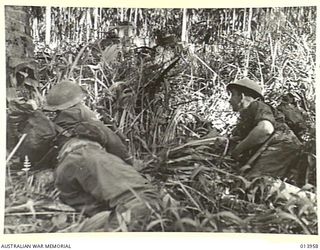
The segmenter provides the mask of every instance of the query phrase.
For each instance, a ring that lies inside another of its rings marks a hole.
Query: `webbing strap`
[[[73,135],[66,129],[64,129],[60,126],[56,124],[55,123],[55,128],[59,135],[62,135],[67,137],[71,137]]]

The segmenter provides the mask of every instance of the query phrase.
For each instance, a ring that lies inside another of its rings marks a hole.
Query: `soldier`
[[[300,140],[301,141],[303,141],[303,137],[307,130],[307,127],[305,123],[307,115],[306,114],[303,109],[299,108],[295,100],[295,96],[290,93],[285,94],[287,95],[282,96],[282,98],[281,103],[277,106],[277,110],[281,111],[284,115],[284,116],[286,123],[295,134]]]
[[[298,159],[301,146],[300,141],[284,122],[277,120],[272,108],[263,101],[262,89],[257,83],[251,80],[245,78],[232,83],[227,86],[227,90],[231,92],[230,103],[234,111],[239,112],[240,116],[239,121],[233,133],[234,137],[238,139],[238,143],[231,153],[232,157],[238,160],[243,164],[255,155],[256,158],[248,169],[241,169],[246,172],[245,175],[248,179],[252,179],[256,177],[265,176],[277,177],[289,180],[295,184],[301,186],[305,179],[305,169],[297,169],[294,165]],[[261,153],[257,158],[255,153]],[[268,140],[268,145],[263,144]],[[265,147],[261,148],[262,144]]]
[[[46,100],[45,110],[56,112],[56,116],[53,120],[59,131],[58,141],[57,145],[59,149],[58,160],[56,171],[55,184],[60,192],[60,199],[65,203],[73,207],[79,211],[83,211],[87,216],[92,216],[102,212],[102,218],[100,215],[98,226],[89,226],[91,230],[109,230],[104,211],[109,210],[121,213],[130,210],[132,224],[138,223],[150,214],[150,208],[156,206],[157,202],[157,193],[154,187],[144,178],[130,165],[131,161],[125,147],[119,137],[96,118],[95,113],[82,103],[84,94],[80,86],[73,82],[69,81],[63,81],[51,88],[48,94]],[[115,223],[115,216],[109,220],[109,225]],[[84,226],[83,231],[87,231],[88,227]],[[93,224],[97,222],[93,220]]]

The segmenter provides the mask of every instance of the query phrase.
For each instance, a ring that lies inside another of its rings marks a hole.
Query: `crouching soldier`
[[[152,209],[156,209],[158,195],[154,187],[130,165],[131,161],[125,147],[120,138],[100,121],[96,117],[95,113],[82,103],[84,94],[80,86],[70,81],[63,81],[51,88],[48,93],[44,110],[56,112],[56,116],[53,120],[58,129],[59,134],[57,145],[59,149],[55,180],[55,184],[60,192],[60,199],[65,203],[84,213],[90,217],[102,212],[98,224],[94,221],[87,223],[81,230],[86,231],[108,231],[117,224],[116,213],[120,214],[129,210],[131,215],[131,223],[137,225],[150,214]],[[106,210],[113,210],[112,216],[106,221]]]
[[[247,166],[242,169],[246,178],[251,179],[262,176],[269,176],[277,178],[286,179],[295,184],[300,186],[304,184],[306,169],[300,169],[295,165],[298,161],[301,144],[299,140],[286,124],[277,119],[274,111],[270,106],[263,102],[262,89],[257,83],[246,78],[231,83],[227,86],[227,90],[231,92],[230,103],[234,111],[239,112],[240,116],[239,121],[234,131],[234,137],[239,139],[231,154],[235,159],[239,160],[241,164]]]

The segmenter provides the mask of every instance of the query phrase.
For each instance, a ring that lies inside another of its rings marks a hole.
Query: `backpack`
[[[284,121],[295,134],[298,138],[302,138],[300,137],[306,132],[307,128],[303,114],[300,109],[297,108],[297,107],[290,103],[282,102],[277,108],[278,111],[282,113],[284,117]]]
[[[84,121],[77,123],[71,131],[71,134],[79,138],[83,138],[91,140],[97,142],[106,149],[106,151],[119,157],[129,164],[131,164],[130,156],[125,146],[119,136],[100,121],[91,120],[89,121]]]
[[[54,157],[53,153],[51,157],[48,157],[48,152],[52,152],[54,148],[54,142],[57,135],[55,125],[42,111],[36,110],[29,116],[24,125],[21,131],[22,134],[27,134],[23,142],[20,147],[19,152],[19,156],[23,158],[26,154],[30,160],[35,168],[46,168],[52,165]]]
[[[104,133],[104,128],[100,127],[103,126],[98,122],[93,120],[91,121],[83,121],[76,124],[71,133],[74,136],[91,140],[97,142],[102,146],[103,146],[107,143],[107,139]]]

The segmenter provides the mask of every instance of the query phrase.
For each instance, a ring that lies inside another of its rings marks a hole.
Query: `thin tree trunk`
[[[229,10],[225,10],[225,22],[227,35],[231,34],[230,33],[230,26],[229,23],[230,25],[229,20],[229,12],[230,14]]]
[[[33,29],[32,27],[33,31],[33,37],[35,41],[38,41],[39,40],[38,25],[38,20],[39,19],[35,18],[33,20]]]
[[[135,8],[135,12],[134,21],[134,25],[137,26],[138,14],[138,8]]]
[[[46,6],[46,12],[45,16],[46,16],[45,22],[46,26],[45,41],[46,45],[49,45],[50,44],[51,36],[50,37],[51,31],[51,8],[50,6]]]
[[[235,28],[236,16],[236,12],[234,7],[233,12],[233,16],[232,25],[232,29],[234,32]]]
[[[138,9],[139,11],[140,19],[142,23],[144,21],[144,17],[143,14],[142,9]]]
[[[271,56],[272,58],[271,71],[273,74],[275,64],[275,60],[277,51],[277,43],[276,41],[273,47],[272,35],[269,33],[270,46]]]
[[[124,8],[121,8],[120,11],[120,21],[123,22],[124,20]]]
[[[99,16],[98,12],[98,8],[94,8],[94,13],[93,11],[94,19],[94,39],[97,39],[98,37],[98,14]]]
[[[168,9],[163,10],[165,11],[164,18],[164,28],[166,26],[167,22],[168,13]]]
[[[86,12],[86,19],[85,23],[86,41],[87,43],[89,40],[89,36],[90,34],[89,29],[90,31],[89,27],[90,17],[89,8]]]
[[[246,24],[246,7],[244,10],[243,22],[242,27],[242,31],[245,32]]]
[[[103,8],[99,8],[99,26],[98,24],[99,29],[98,38],[101,38],[103,35],[102,31],[104,30],[105,24],[106,23],[102,24],[103,20],[103,15],[104,11],[103,13]]]
[[[250,38],[251,36],[251,27],[252,13],[252,8],[249,8],[248,22],[247,29],[247,37]]]
[[[145,31],[144,36],[146,36],[148,32],[148,30],[147,17],[145,20],[145,26],[144,24]]]
[[[246,56],[246,60],[245,64],[246,62],[243,75],[245,77],[249,76],[248,75],[249,69],[250,55],[250,49],[249,49]]]
[[[80,22],[78,22],[79,27],[78,32],[78,43],[81,43],[82,41],[82,36],[83,26],[84,25],[80,24]]]
[[[70,41],[71,35],[71,31],[73,27],[72,25],[71,27],[72,22],[71,21],[70,8],[72,7],[68,7],[66,11],[68,16],[68,20],[69,28],[67,36],[68,41]]]
[[[183,15],[182,28],[181,41],[183,42],[187,42],[187,33],[186,35],[187,31],[186,33],[187,23],[187,10],[185,7],[183,10]]]
[[[135,31],[135,35],[137,35],[137,31],[138,29],[137,25],[138,15],[138,8],[135,8],[134,23]]]
[[[129,20],[130,24],[132,21],[132,17],[133,9],[132,8],[128,9],[130,10]]]
[[[80,29],[78,20],[75,18],[74,19],[76,30],[76,32],[74,32],[74,39],[78,44],[79,38],[79,31]]]

